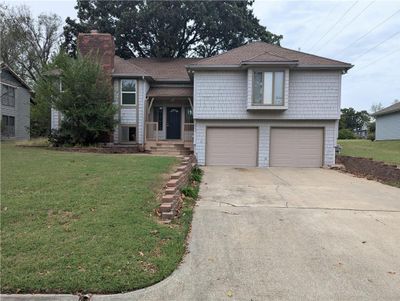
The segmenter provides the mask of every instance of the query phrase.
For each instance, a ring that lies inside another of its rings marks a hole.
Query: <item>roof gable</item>
[[[323,66],[352,68],[352,65],[347,63],[297,51],[274,45],[263,42],[254,42],[243,46],[233,49],[221,54],[208,58],[203,59],[192,65],[195,66],[235,65],[240,65],[250,61],[256,62],[297,62],[299,66],[310,66],[319,67]]]
[[[31,93],[32,93],[32,90],[30,86],[20,77],[6,64],[5,63],[1,63],[1,70],[7,70],[15,79],[16,80],[25,88]]]

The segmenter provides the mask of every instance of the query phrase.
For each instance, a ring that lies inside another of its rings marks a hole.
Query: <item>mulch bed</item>
[[[137,146],[127,147],[109,147],[105,146],[103,147],[50,147],[48,148],[52,150],[67,151],[72,152],[91,153],[120,154],[137,153],[139,152]]]
[[[336,163],[341,164],[345,167],[345,171],[349,172],[357,176],[364,177],[368,179],[372,179],[391,185],[395,186],[400,187],[400,168],[395,165],[391,165],[383,162],[377,161],[367,158],[345,156],[336,156]]]

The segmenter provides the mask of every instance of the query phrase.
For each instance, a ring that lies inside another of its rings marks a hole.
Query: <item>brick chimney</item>
[[[105,71],[106,72],[111,75],[112,71],[114,68],[114,61],[115,47],[114,40],[111,34],[105,33],[100,33],[99,34],[97,30],[93,30],[89,33],[79,33],[77,46],[79,51],[83,56],[90,55],[98,55],[100,63]]]

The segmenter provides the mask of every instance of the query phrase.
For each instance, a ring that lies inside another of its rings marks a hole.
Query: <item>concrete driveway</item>
[[[332,170],[276,168],[264,169],[243,169],[207,167],[201,189],[201,198],[195,211],[188,253],[178,270],[165,280],[149,288],[130,293],[108,296],[94,296],[93,300],[251,300],[400,300],[400,189],[358,178]]]

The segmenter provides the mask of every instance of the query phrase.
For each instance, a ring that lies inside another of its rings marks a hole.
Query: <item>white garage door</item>
[[[207,128],[206,139],[206,165],[217,165],[240,166],[257,166],[258,132],[257,128]]]
[[[322,128],[271,128],[270,151],[270,166],[287,167],[319,167],[323,165],[323,141],[324,133]]]

